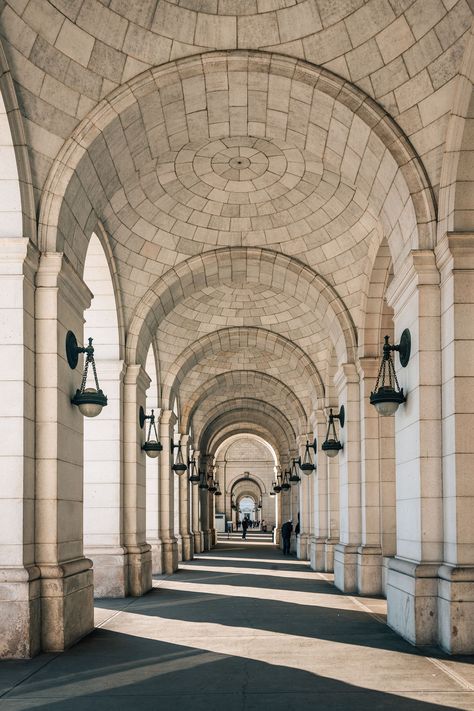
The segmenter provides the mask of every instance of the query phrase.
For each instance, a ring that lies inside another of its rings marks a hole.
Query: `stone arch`
[[[287,293],[300,298],[319,315],[338,351],[341,362],[354,359],[357,339],[351,316],[335,289],[311,269],[295,259],[266,249],[235,247],[224,248],[193,257],[170,270],[150,288],[136,309],[129,330],[127,345],[127,361],[132,362],[141,362],[148,344],[152,339],[160,321],[193,287],[214,285],[226,278],[238,277],[247,279],[251,283],[277,284]]]
[[[383,328],[390,328],[387,332],[391,335],[394,327],[387,322],[391,319],[393,313],[386,301],[386,290],[393,275],[393,267],[389,248],[386,240],[382,240],[374,260],[368,280],[365,304],[361,311],[364,316],[364,322],[359,331],[359,357],[379,357],[383,341],[381,337]]]
[[[204,415],[201,423],[196,426],[196,438],[199,443],[199,451],[206,451],[215,441],[219,441],[220,432],[224,432],[226,428],[232,428],[233,432],[251,431],[254,426],[270,437],[269,441],[273,444],[281,456],[283,446],[286,451],[295,447],[296,437],[296,432],[287,417],[275,407],[269,404],[253,398],[240,398],[222,402],[210,414]]]
[[[218,375],[205,382],[200,389],[195,392],[191,400],[185,403],[181,415],[181,427],[185,433],[196,409],[202,405],[204,401],[216,393],[225,393],[218,396],[228,398],[225,391],[241,393],[244,386],[248,386],[250,392],[254,392],[258,386],[262,387],[262,392],[270,402],[269,393],[275,393],[279,404],[289,408],[299,431],[306,431],[309,413],[306,413],[301,402],[290,388],[281,381],[274,377],[257,371],[241,371],[233,370]]]
[[[28,145],[25,135],[23,121],[17,99],[13,81],[1,40],[0,41],[0,116],[7,120],[1,122],[2,132],[0,143],[2,150],[2,176],[7,171],[7,177],[0,180],[0,189],[5,197],[5,202],[9,207],[8,211],[2,210],[0,224],[0,237],[29,238],[33,243],[37,243],[36,214],[31,168],[28,153]]]
[[[447,131],[444,156],[441,172],[439,206],[438,241],[448,231],[472,231],[474,224],[473,200],[474,190],[474,174],[472,168],[472,132],[474,124],[474,30],[472,26],[457,77],[452,110]]]
[[[202,358],[222,350],[226,351],[237,350],[243,345],[271,353],[278,353],[281,358],[287,354],[289,367],[301,379],[305,388],[310,387],[314,394],[314,400],[324,397],[324,390],[320,374],[310,359],[301,348],[284,337],[271,331],[253,327],[230,327],[207,334],[187,348],[168,371],[164,380],[162,395],[164,407],[172,395],[173,391],[178,391],[188,372],[198,364]]]
[[[45,185],[45,198],[41,205],[40,228],[40,245],[43,250],[65,251],[71,262],[79,268],[84,252],[81,236],[94,211],[104,207],[114,193],[113,175],[102,188],[100,180],[94,178],[97,188],[97,205],[93,208],[77,177],[79,171],[102,169],[89,157],[89,151],[96,140],[103,154],[107,149],[104,133],[120,114],[140,105],[144,111],[148,100],[184,78],[221,72],[245,71],[260,73],[267,70],[290,98],[290,85],[297,84],[316,105],[322,96],[341,107],[353,118],[353,129],[368,144],[370,135],[380,148],[381,162],[374,169],[372,152],[359,160],[354,152],[355,165],[345,161],[324,137],[321,145],[321,131],[311,123],[309,111],[301,137],[305,150],[324,151],[326,158],[348,182],[359,181],[361,189],[373,203],[373,212],[383,223],[395,261],[406,249],[434,247],[435,204],[426,172],[412,145],[394,121],[377,103],[358,88],[324,68],[281,55],[235,50],[231,52],[206,53],[153,68],[123,84],[102,100],[78,126],[60,151],[52,167]],[[188,129],[187,115],[196,110],[192,102],[183,102],[184,136],[172,138],[171,148],[179,148],[202,135],[209,136],[208,129],[192,131]],[[116,174],[122,181],[130,179],[136,169],[129,146],[116,144],[115,149],[116,157],[122,157]],[[287,115],[282,113],[283,125],[275,125],[269,116],[265,116],[263,135],[278,139],[294,133]],[[74,216],[74,230],[70,229],[71,212]],[[156,155],[158,148],[154,144],[150,155]],[[241,134],[250,135],[247,124]],[[387,193],[390,204],[385,210]]]
[[[279,447],[281,447],[282,440],[275,437],[275,432],[265,427],[261,424],[256,422],[247,423],[238,421],[232,421],[225,425],[215,433],[212,434],[209,443],[209,450],[211,454],[218,451],[221,446],[230,438],[248,435],[257,437],[267,442],[271,445],[275,452],[278,460],[280,456]],[[273,425],[274,429],[277,426],[275,422]]]

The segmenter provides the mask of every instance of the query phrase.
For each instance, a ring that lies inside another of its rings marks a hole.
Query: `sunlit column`
[[[162,545],[163,563],[163,573],[174,573],[178,567],[178,555],[177,542],[174,532],[174,473],[172,469],[171,440],[176,417],[172,410],[163,410],[160,414],[159,430],[161,443],[163,448],[160,453],[159,490],[160,512],[160,537]]]
[[[388,624],[414,644],[433,644],[438,639],[438,568],[443,555],[443,491],[441,465],[441,395],[440,304],[439,275],[432,251],[420,250],[410,253],[387,290],[387,300],[394,310],[395,342],[399,341],[401,333],[407,327],[412,335],[411,355],[406,368],[402,368],[396,353],[394,359],[400,384],[407,396],[406,403],[401,405],[395,415],[396,449],[397,540],[397,556],[389,561],[387,584]]]
[[[349,363],[341,366],[335,376],[335,385],[338,393],[339,407],[344,404],[346,415],[345,427],[340,432],[340,440],[343,444],[343,448],[336,459],[339,465],[340,515],[340,541],[334,548],[334,581],[336,586],[345,592],[354,592],[357,588],[357,554],[361,539],[360,482],[360,431],[359,378],[355,366]]]
[[[83,312],[90,305],[91,295],[85,284],[62,254],[49,253],[42,255],[36,278],[36,396],[35,529],[35,561],[41,573],[41,624],[41,646],[44,651],[62,651],[93,629],[93,578],[90,561],[83,555],[83,415],[70,401],[81,382],[81,358],[76,369],[72,370],[67,362],[65,346],[67,331],[72,330],[80,342],[83,337]]]
[[[9,237],[0,240],[0,331],[1,357],[0,388],[2,395],[0,402],[0,464],[1,468],[0,505],[0,597],[4,611],[0,619],[0,658],[16,658],[33,656],[40,651],[40,592],[39,569],[35,564],[34,537],[35,455],[34,449],[35,433],[35,403],[34,392],[35,378],[34,281],[38,260],[36,249],[26,239]],[[50,355],[42,357],[48,366]]]
[[[194,549],[194,545],[190,530],[190,494],[189,487],[191,486],[188,477],[190,472],[186,471],[179,478],[179,509],[180,531],[182,542],[182,556],[184,561],[192,559]],[[180,436],[180,443],[185,463],[187,463],[188,441],[189,435],[185,434]]]
[[[327,426],[326,419],[323,410],[319,410],[314,413],[314,425],[316,429],[316,437],[318,444],[316,459],[316,463],[317,469],[316,474],[312,479],[313,486],[312,497],[313,504],[312,509],[313,532],[310,555],[311,567],[315,570],[322,571],[326,571],[326,544],[328,537],[328,458],[321,448],[321,445],[325,438]]]

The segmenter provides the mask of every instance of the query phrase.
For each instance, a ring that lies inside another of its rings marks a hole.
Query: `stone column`
[[[188,477],[190,472],[186,471],[179,478],[179,486],[180,492],[179,501],[180,533],[182,541],[182,559],[185,561],[192,559],[194,550],[194,544],[190,530],[190,494],[189,487],[191,486]],[[184,462],[187,463],[188,442],[189,436],[185,434],[180,436],[180,445],[182,449]]]
[[[34,389],[35,385],[34,282],[38,261],[37,249],[26,239],[2,238],[0,242],[0,360],[0,376],[2,396],[0,400],[0,462],[2,474],[2,484],[0,488],[0,598],[1,602],[0,623],[0,658],[25,658],[33,656],[40,651],[40,592],[39,569],[35,564],[34,545],[35,447],[35,406]]]
[[[49,253],[42,255],[36,279],[36,447],[35,557],[41,574],[41,647],[43,651],[57,652],[66,649],[93,629],[93,586],[92,563],[83,556],[83,416],[70,401],[81,382],[82,357],[75,371],[70,368],[66,358],[65,341],[68,330],[74,331],[79,342],[83,340],[83,312],[90,304],[92,294],[62,254]]]
[[[340,515],[340,542],[334,548],[334,580],[336,587],[345,592],[354,592],[357,588],[357,554],[361,539],[360,486],[360,438],[359,379],[354,364],[343,364],[335,375],[335,384],[338,394],[339,406],[344,404],[346,415],[346,423],[344,428],[340,433],[340,440],[344,445],[337,458],[339,466]]]
[[[328,458],[327,465],[327,506],[328,530],[325,548],[325,570],[328,572],[333,572],[334,566],[335,547],[339,541],[339,536],[340,508],[339,503],[340,499],[339,482],[339,456],[336,458]]]
[[[162,545],[160,537],[160,513],[159,490],[159,468],[160,456],[154,458],[146,457],[146,498],[147,502],[146,509],[147,542],[151,545],[152,567],[152,575],[158,575],[163,573],[162,565],[163,561]],[[146,423],[142,435],[144,443],[148,429]],[[156,421],[159,421],[159,415],[156,415]],[[151,409],[147,406],[147,414]],[[157,432],[159,426],[157,423]]]
[[[389,303],[394,309],[395,339],[397,343],[404,328],[410,328],[412,341],[411,356],[406,368],[400,368],[398,356],[394,356],[400,383],[406,394],[407,402],[400,406],[395,416],[397,497],[397,556],[390,561],[387,580],[388,624],[400,634],[414,644],[424,645],[436,643],[438,622],[437,613],[438,568],[443,556],[442,486],[441,475],[441,368],[439,275],[432,252],[419,250],[410,253],[386,292]]]
[[[192,493],[192,526],[194,542],[194,553],[199,553],[203,551],[203,534],[201,528],[200,497],[200,492],[198,484],[193,484],[191,489]],[[194,451],[194,457],[196,464],[196,470],[199,471],[200,457],[200,452],[195,450]]]
[[[172,410],[163,410],[160,414],[159,428],[161,445],[164,447],[160,453],[159,488],[160,516],[160,535],[163,556],[162,571],[168,574],[175,572],[178,567],[178,555],[177,542],[174,532],[174,473],[172,469],[171,450],[171,440],[176,417]]]
[[[127,554],[124,546],[122,525],[123,497],[122,444],[122,414],[124,361],[102,361],[99,350],[97,354],[100,385],[108,398],[108,403],[98,418],[84,418],[84,551],[86,556],[92,559],[94,571],[94,597],[125,597],[128,593],[127,566]]]
[[[210,517],[211,513],[210,506],[210,495],[207,489],[201,489],[200,492],[201,514],[201,522],[203,534],[203,550],[206,551],[211,549],[212,545],[212,532],[210,526]],[[201,467],[205,473],[206,478],[208,473],[210,455],[204,455],[201,459]]]
[[[308,560],[310,551],[310,517],[312,481],[314,477],[313,471],[310,475],[303,473],[301,475],[301,480],[297,486],[292,485],[292,490],[294,489],[298,497],[293,516],[293,525],[295,530],[298,520],[298,513],[300,517],[300,532],[296,539],[296,551],[298,559]],[[313,433],[304,436],[304,445],[308,439],[311,443],[314,439]]]
[[[146,480],[145,453],[141,450],[142,438],[138,415],[140,406],[146,407],[146,390],[150,384],[150,379],[141,365],[127,365],[124,381],[123,445],[124,451],[124,542],[128,556],[128,594],[132,596],[140,596],[152,588],[152,572],[151,547],[146,541]]]
[[[474,426],[474,235],[470,233],[449,233],[443,237],[436,250],[441,277],[441,325],[443,416],[442,425],[443,447],[443,491],[444,539],[443,562],[439,569],[438,600],[438,626],[439,642],[443,649],[453,654],[472,654],[474,650],[474,530],[473,522],[474,488],[473,472],[474,458],[473,432]]]
[[[316,456],[317,466],[316,476],[313,479],[313,508],[312,512],[313,526],[313,534],[311,538],[310,551],[310,564],[312,569],[319,571],[326,571],[326,544],[328,537],[328,463],[329,459],[321,449],[321,445],[325,438],[327,429],[327,422],[323,410],[318,410],[315,414],[314,419],[317,436],[318,447]]]
[[[378,595],[382,593],[382,559],[381,536],[381,512],[380,508],[381,498],[380,475],[380,434],[379,430],[380,420],[389,419],[380,417],[375,408],[369,403],[370,394],[374,389],[377,375],[380,364],[380,358],[361,358],[359,364],[360,390],[361,452],[361,545],[358,550],[357,559],[357,589],[360,594],[367,595]]]

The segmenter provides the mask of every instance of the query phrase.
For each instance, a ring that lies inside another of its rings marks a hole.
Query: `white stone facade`
[[[336,586],[349,593],[387,596],[389,625],[415,645],[436,644],[451,653],[474,653],[473,404],[474,205],[473,64],[472,12],[466,0],[244,0],[109,0],[7,0],[0,4],[0,355],[1,366],[0,445],[4,483],[0,491],[0,656],[12,658],[65,649],[91,630],[93,597],[141,596],[151,588],[153,574],[174,573],[179,562],[215,544],[214,512],[231,513],[231,495],[262,497],[262,518],[278,529],[285,518],[301,519],[294,549],[318,571],[334,571]],[[393,418],[380,417],[368,400],[376,381],[384,335],[397,344],[405,328],[411,332],[411,356],[405,369],[394,355],[398,378],[407,398]],[[83,356],[74,371],[67,363],[64,338],[72,330],[82,346],[93,336],[98,375],[109,404],[96,419],[85,420],[70,400],[80,383]],[[269,498],[275,471],[286,470],[316,437],[315,470],[285,493]],[[214,473],[223,494],[220,500],[172,471],[179,449],[205,476]],[[335,425],[343,449],[331,460],[322,451],[330,408],[336,413],[345,406],[345,426]],[[154,412],[162,449],[153,460],[143,452],[149,421],[141,428],[139,411]],[[242,471],[250,471],[253,482],[240,484]]]

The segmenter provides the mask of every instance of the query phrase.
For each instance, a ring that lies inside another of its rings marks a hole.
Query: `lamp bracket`
[[[405,368],[408,364],[410,356],[411,350],[411,335],[409,329],[405,329],[402,333],[400,338],[400,342],[397,348],[399,355],[401,365]]]
[[[80,347],[77,342],[76,336],[72,331],[68,331],[66,335],[66,340],[65,344],[67,361],[71,369],[75,369],[77,367],[79,354],[86,353],[89,361],[93,361],[94,348],[92,345],[92,338],[88,338],[90,344],[86,347]]]
[[[148,418],[145,414],[145,412],[142,406],[140,406],[139,411],[139,420],[140,428],[143,429],[145,423]]]
[[[339,419],[340,427],[343,428],[345,423],[345,410],[344,405],[341,405],[340,409],[338,414],[334,414],[332,413],[332,409],[330,410],[329,423],[332,424],[335,419]]]

